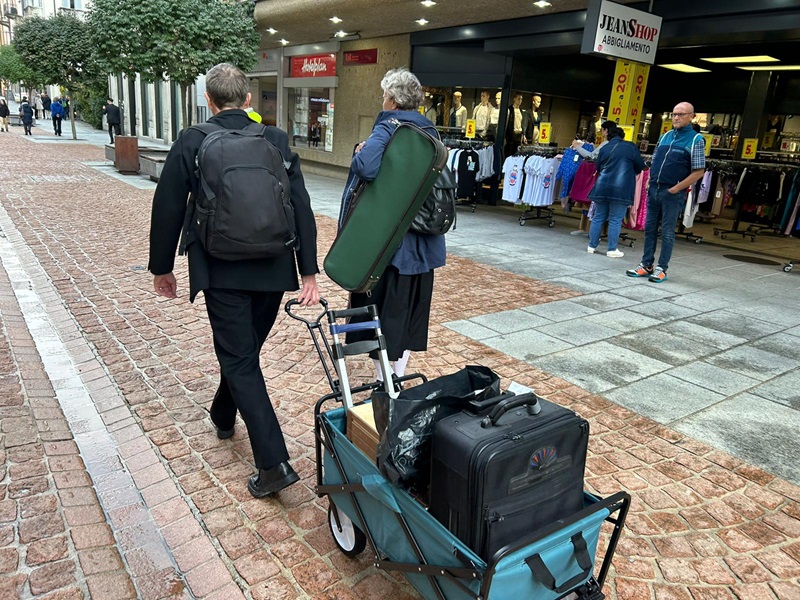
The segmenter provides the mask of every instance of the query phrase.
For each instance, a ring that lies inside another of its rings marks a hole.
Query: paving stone
[[[512,357],[528,362],[534,361],[539,357],[561,351],[573,347],[569,343],[533,330],[530,330],[487,338],[481,341],[486,345]]]
[[[800,370],[796,370],[789,373],[782,375],[749,390],[753,394],[763,398],[789,407],[795,410],[800,410]]]
[[[670,370],[668,374],[725,396],[731,396],[758,385],[760,381],[737,373],[720,368],[702,361],[698,361],[682,365]]]

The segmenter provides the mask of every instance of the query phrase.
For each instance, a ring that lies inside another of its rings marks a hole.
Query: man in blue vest
[[[626,271],[627,275],[633,277],[648,277],[649,281],[659,283],[667,280],[667,271],[674,244],[676,222],[686,203],[688,188],[703,177],[705,169],[705,142],[702,136],[693,129],[692,120],[695,116],[694,108],[689,102],[681,102],[675,106],[671,115],[673,129],[662,135],[654,151],[648,187],[645,241],[642,259],[638,267]],[[659,225],[661,229],[662,244],[658,262],[654,267]]]

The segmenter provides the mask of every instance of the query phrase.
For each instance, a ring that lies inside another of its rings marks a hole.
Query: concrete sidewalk
[[[270,499],[253,500],[244,487],[253,462],[242,423],[231,440],[218,441],[205,412],[219,378],[202,300],[188,305],[185,260],[177,260],[180,301],[159,300],[150,290],[152,279],[145,270],[151,194],[84,165],[102,160],[100,148],[82,143],[65,148],[30,143],[14,133],[6,138],[7,168],[0,176],[0,322],[0,459],[0,598],[408,599],[418,597],[400,575],[375,571],[369,551],[351,561],[334,548],[326,520],[327,501],[314,496],[313,405],[328,388],[305,329],[281,315],[262,357],[268,385],[301,483]],[[411,368],[433,377],[479,362],[495,369],[507,384],[514,379],[588,417],[592,430],[586,485],[602,496],[626,488],[635,499],[605,592],[611,600],[800,599],[800,488],[791,482],[794,451],[760,469],[751,459],[733,456],[705,432],[698,437],[679,431],[684,417],[669,418],[676,406],[697,401],[692,393],[665,392],[662,400],[631,408],[623,394],[613,402],[606,396],[642,381],[644,368],[723,397],[686,415],[704,423],[703,413],[745,391],[769,404],[757,417],[768,422],[770,442],[761,453],[776,454],[774,438],[798,407],[758,388],[784,376],[740,371],[743,362],[724,354],[732,349],[757,350],[776,356],[782,373],[796,373],[797,362],[770,337],[797,338],[796,327],[763,317],[796,291],[797,274],[770,273],[734,264],[736,286],[716,272],[723,269],[703,246],[678,246],[670,281],[657,288],[620,276],[627,262],[585,254],[584,242],[557,228],[519,227],[512,218],[480,208],[475,214],[460,212],[457,230],[448,235],[450,264],[437,274],[429,352],[412,357]],[[309,176],[308,183],[318,213],[320,260],[334,237],[341,182]],[[672,323],[685,324],[667,332],[677,339],[701,330],[715,351],[692,356],[687,345],[645,340],[625,345],[625,336]],[[703,363],[728,372],[721,381],[755,382],[739,390],[711,390],[712,378],[673,371]],[[322,293],[335,306],[345,306],[345,294],[322,276]],[[757,329],[732,332],[724,311],[733,311],[733,324],[754,323],[747,310],[758,313]],[[374,379],[370,362],[353,363],[354,382]],[[602,359],[619,355],[621,362],[596,371],[581,351]],[[737,286],[754,291],[720,307],[712,301],[735,293]],[[646,317],[657,322],[647,329],[626,326]],[[727,437],[751,439],[751,431],[739,428]],[[690,277],[700,262],[705,277]],[[614,332],[596,338],[599,326]]]

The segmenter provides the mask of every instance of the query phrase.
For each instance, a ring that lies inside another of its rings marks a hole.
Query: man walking
[[[50,113],[52,101],[48,94],[45,91],[41,96],[41,100],[43,108],[43,119],[50,119]]]
[[[60,98],[56,97],[51,104],[51,109],[52,121],[55,135],[60,137],[62,134],[62,130],[61,126],[65,111]]]
[[[19,106],[19,116],[24,128],[24,135],[33,135],[31,130],[34,118],[34,113],[33,109],[28,101],[27,97],[23,97],[20,105]]]
[[[675,240],[675,228],[678,217],[685,206],[689,187],[702,178],[705,170],[705,142],[702,136],[693,129],[692,120],[695,115],[694,108],[689,102],[681,102],[675,106],[671,115],[673,129],[662,135],[654,151],[648,187],[645,241],[642,260],[638,267],[626,271],[627,275],[633,277],[648,277],[650,282],[661,283],[667,279],[667,271]],[[654,265],[659,226],[661,230],[661,249],[657,266]]]
[[[112,145],[114,142],[114,135],[121,135],[121,116],[119,108],[114,104],[112,98],[107,98],[107,104],[102,107],[102,112],[106,117],[110,142]]]
[[[294,209],[294,220],[299,246],[285,248],[276,256],[229,261],[212,255],[205,245],[212,246],[197,223],[203,219],[195,204],[199,196],[207,200],[206,187],[218,183],[218,173],[203,172],[203,192],[196,173],[198,152],[206,137],[203,129],[192,127],[181,132],[169,153],[153,200],[150,240],[149,270],[154,276],[154,292],[168,298],[176,298],[177,286],[173,271],[175,254],[182,228],[189,262],[190,302],[203,290],[221,375],[219,386],[210,409],[210,416],[220,440],[234,435],[235,418],[238,409],[247,427],[257,472],[248,482],[248,489],[255,498],[270,495],[300,480],[288,462],[289,456],[279,424],[269,398],[259,362],[259,354],[281,307],[284,292],[298,289],[297,268],[303,283],[299,298],[302,305],[314,305],[320,300],[317,285],[316,227],[298,158],[289,148],[287,133],[274,127],[261,128],[261,135],[273,146],[262,146],[286,171],[274,175],[278,179],[288,177],[288,194]],[[233,65],[224,63],[215,66],[206,75],[206,98],[213,117],[208,121],[221,129],[238,130],[257,127],[244,112],[250,103],[249,82],[245,74]],[[248,171],[228,173],[226,181],[238,191],[240,198],[249,191],[256,176],[252,155],[241,158]],[[274,221],[274,215],[252,213],[248,221]],[[265,205],[279,195],[270,189],[263,197]],[[217,141],[225,134],[214,131],[213,135]],[[217,188],[217,198],[224,192]],[[239,222],[241,228],[250,224]]]

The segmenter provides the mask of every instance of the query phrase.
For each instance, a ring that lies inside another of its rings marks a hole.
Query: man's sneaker
[[[626,275],[633,277],[648,277],[653,274],[653,267],[648,267],[641,263],[635,268],[626,270]]]
[[[624,254],[622,251],[615,249],[616,250],[607,251],[606,256],[613,258],[620,258],[624,256]]]
[[[591,254],[593,254],[596,252],[596,248],[589,246],[587,248],[587,252]]]
[[[650,282],[660,283],[667,280],[667,274],[661,267],[656,267],[652,275],[648,278]]]

